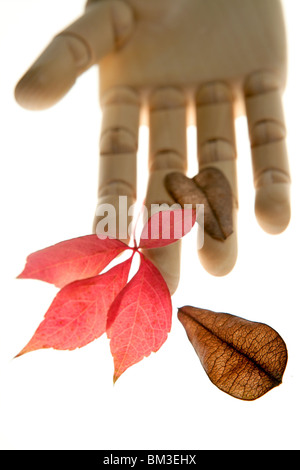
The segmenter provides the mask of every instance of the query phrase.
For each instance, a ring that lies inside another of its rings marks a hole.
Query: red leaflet
[[[121,241],[116,239],[108,239],[101,240],[95,235],[88,235],[81,237],[64,241],[34,253],[28,256],[26,265],[24,271],[17,277],[20,279],[38,279],[53,284],[58,287],[62,287],[74,281],[91,277],[101,272],[115,257],[129,247]]]
[[[126,285],[131,264],[132,258],[113,268],[104,274],[71,283],[60,290],[51,305],[45,316],[44,320],[40,325],[32,338],[18,356],[34,350],[46,348],[52,348],[60,350],[73,350],[84,346],[102,335],[106,329],[107,313],[112,302],[121,289]]]
[[[180,239],[190,231],[195,223],[196,219],[196,210],[188,209],[186,210],[179,209],[170,211],[167,210],[158,212],[152,215],[144,227],[141,236],[139,246],[141,248],[157,248],[171,244]]]
[[[109,309],[107,327],[107,335],[111,339],[110,346],[114,361],[115,368],[114,383],[127,368],[140,361],[151,353],[158,351],[167,338],[171,328],[172,312],[172,307],[170,293],[160,273],[154,265],[141,254],[141,263],[137,273],[119,294]]]

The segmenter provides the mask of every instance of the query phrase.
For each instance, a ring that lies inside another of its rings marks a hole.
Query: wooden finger
[[[119,47],[130,35],[133,28],[133,16],[130,7],[124,2],[118,0],[96,2],[88,6],[84,15],[56,36],[45,50],[34,63],[18,83],[15,90],[15,96],[18,103],[23,107],[34,110],[47,108],[53,105],[63,97],[75,83],[77,77],[90,67],[99,61],[107,53]]]
[[[186,159],[187,151],[186,130],[187,120],[186,102],[184,94],[178,89],[172,88],[161,88],[152,93],[149,103],[149,180],[146,194],[145,203],[149,215],[154,210],[158,210],[157,206],[165,204],[172,206],[175,202],[165,187],[164,183],[166,175],[174,171],[186,172],[187,163]],[[157,266],[165,279],[172,295],[176,290],[179,282],[180,274],[180,264],[181,242],[179,241],[171,245],[164,247],[145,251],[146,256]]]
[[[200,227],[198,236],[199,242],[199,248],[198,252],[201,263],[208,272],[216,276],[222,276],[228,274],[233,268],[236,262],[237,256],[237,222],[238,200],[237,178],[236,171],[236,150],[234,126],[233,102],[230,88],[224,83],[208,83],[200,87],[196,95],[196,107],[197,141],[199,168],[200,172],[206,168],[215,168],[221,171],[227,180],[230,186],[232,195],[232,200],[228,209],[232,211],[233,232],[223,241],[216,240],[206,233],[204,235]],[[224,202],[220,200],[220,205]]]
[[[283,231],[288,225],[290,218],[290,172],[285,138],[286,132],[280,84],[275,75],[265,72],[260,72],[249,77],[245,84],[245,97],[249,134],[251,146],[254,186],[256,190],[255,211],[258,222],[266,232],[275,234]]]
[[[134,91],[125,87],[112,90],[103,97],[101,102],[103,114],[101,127],[100,148],[99,177],[98,202],[94,222],[93,231],[100,235],[107,234],[128,242],[130,238],[129,228],[132,221],[133,212],[130,215],[130,208],[134,205],[136,198],[136,157],[138,145],[139,122],[140,116],[140,104],[138,94]],[[107,212],[111,205],[116,210],[111,212],[111,220]]]

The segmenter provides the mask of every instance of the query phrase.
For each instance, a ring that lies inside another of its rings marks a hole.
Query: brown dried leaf
[[[225,313],[218,313],[207,310],[188,306],[178,309],[178,317],[184,327],[191,342],[208,376],[214,385],[231,396],[244,400],[254,400],[260,397],[275,387],[281,384],[287,361],[287,351],[285,343],[278,333],[266,324],[248,321],[242,318]]]
[[[165,182],[166,188],[177,203],[184,207],[185,204],[192,204],[195,209],[197,204],[204,204],[204,230],[214,238],[220,240],[224,240],[223,234],[218,222],[215,217],[208,202],[207,198],[203,191],[196,184],[193,180],[178,172],[174,172],[167,175]]]
[[[227,180],[219,170],[212,168],[208,168],[201,171],[195,178],[191,179],[181,173],[177,172],[170,173],[166,177],[165,184],[168,191],[178,204],[179,203],[182,207],[186,204],[190,204],[194,205],[199,204],[204,204],[204,230],[213,238],[223,241],[233,232],[232,211],[232,198],[230,186]]]
[[[233,199],[230,184],[227,179],[221,171],[215,168],[205,168],[198,173],[193,179],[197,185],[204,193],[211,207],[211,210],[215,216],[218,222],[224,238],[225,240],[233,231],[233,223],[232,219]]]
[[[197,187],[196,183],[191,179],[186,176],[182,173],[178,172],[172,172],[167,175],[165,180],[165,184],[167,189],[171,194],[176,201],[182,206],[185,204],[192,204],[194,207],[197,204],[202,204],[206,203],[206,199],[205,195],[201,189]]]

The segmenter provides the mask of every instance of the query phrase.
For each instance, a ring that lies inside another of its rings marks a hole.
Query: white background
[[[0,0],[0,185],[1,197],[0,290],[0,448],[5,449],[27,450],[66,449],[185,449],[214,450],[227,449],[299,449],[299,334],[300,319],[299,302],[299,197],[300,193],[299,124],[299,22],[300,6],[297,0],[284,0],[289,46],[289,79],[284,99],[292,180],[292,220],[288,229],[280,236],[265,235],[256,222],[253,210],[254,197],[247,129],[244,117],[237,121],[238,165],[240,200],[239,223],[239,258],[234,271],[224,278],[215,278],[206,273],[197,259],[193,232],[183,243],[182,283],[173,299],[174,319],[172,332],[161,350],[129,369],[113,387],[113,364],[107,339],[103,337],[83,349],[72,352],[40,351],[12,360],[29,339],[42,319],[56,292],[55,287],[36,281],[14,279],[22,271],[27,254],[57,242],[90,233],[96,201],[98,161],[98,142],[101,118],[98,102],[98,84],[97,69],[93,68],[79,79],[72,91],[55,107],[43,112],[30,112],[22,109],[14,102],[13,89],[18,80],[56,32],[79,16],[83,9],[84,0]],[[255,402],[244,402],[231,397],[218,390],[208,379],[176,316],[176,308],[186,304],[235,314],[251,320],[265,322],[278,331],[288,344],[289,360],[282,385]],[[147,131],[142,129],[139,156],[139,173],[145,172]],[[196,168],[195,146],[191,139],[190,148],[191,175]],[[189,136],[194,138],[194,129],[189,129]]]

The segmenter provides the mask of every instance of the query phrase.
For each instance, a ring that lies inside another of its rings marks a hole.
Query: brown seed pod
[[[244,400],[254,400],[262,396],[273,388],[281,384],[287,361],[287,349],[283,340],[275,330],[265,324],[249,321],[243,318],[225,313],[218,313],[190,306],[184,306],[178,310],[178,317],[185,329],[189,339],[193,346],[211,382],[223,391],[232,396]]]

